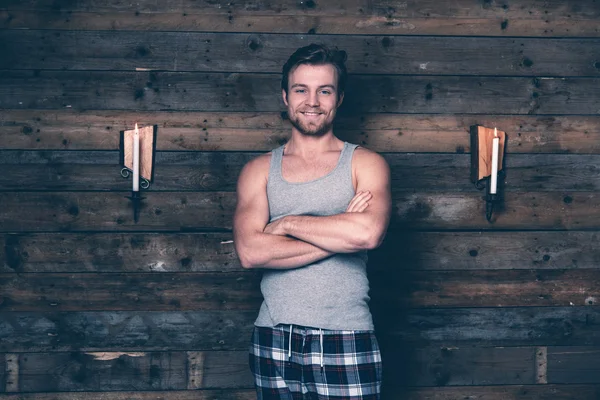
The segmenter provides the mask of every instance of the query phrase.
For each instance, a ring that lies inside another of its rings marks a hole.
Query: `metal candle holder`
[[[136,186],[132,183],[132,190],[130,196],[126,196],[131,202],[133,210],[133,219],[136,224],[139,219],[139,212],[142,206],[142,201],[145,197],[141,197],[140,189],[148,189],[154,177],[154,165],[156,146],[157,125],[143,127],[138,129],[139,139],[139,185],[135,191]],[[119,174],[124,178],[135,175],[133,162],[134,154],[134,142],[135,129],[120,131],[120,158],[122,167]]]
[[[470,127],[471,150],[471,180],[479,190],[486,188],[486,194],[485,199],[486,203],[485,210],[485,215],[488,222],[491,222],[494,208],[501,203],[503,197],[500,193],[503,188],[503,182],[505,177],[504,158],[506,141],[507,137],[505,132],[479,125],[474,125]],[[496,193],[491,193],[492,182],[492,170],[493,148],[494,138],[497,138],[498,146],[496,154],[497,158]]]

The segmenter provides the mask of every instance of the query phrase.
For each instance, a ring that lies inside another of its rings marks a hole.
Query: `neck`
[[[304,135],[294,129],[292,132],[292,136],[285,146],[285,154],[290,155],[296,155],[305,158],[311,158],[330,151],[340,151],[343,146],[343,141],[334,136],[333,132],[331,131],[321,136],[314,136]]]

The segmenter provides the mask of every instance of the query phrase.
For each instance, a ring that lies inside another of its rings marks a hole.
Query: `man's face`
[[[338,101],[337,80],[337,72],[332,65],[315,65],[301,64],[289,74],[288,83],[288,93],[283,92],[283,99],[288,109],[288,115],[291,123],[302,135],[320,136],[331,131],[336,112],[343,99],[343,94]]]

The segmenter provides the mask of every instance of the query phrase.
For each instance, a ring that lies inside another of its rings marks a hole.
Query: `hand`
[[[284,217],[270,223],[266,225],[263,232],[269,234],[285,236],[286,234],[283,229],[283,221]]]
[[[368,191],[360,191],[354,196],[347,207],[346,212],[363,212],[369,205],[368,201],[372,198],[372,194]]]

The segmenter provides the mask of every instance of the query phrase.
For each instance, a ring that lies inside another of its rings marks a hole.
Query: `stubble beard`
[[[308,136],[322,136],[331,130],[333,126],[333,120],[330,121],[328,120],[323,121],[320,125],[308,124],[303,123],[299,118],[290,114],[289,119],[292,126],[298,130],[302,134]]]

